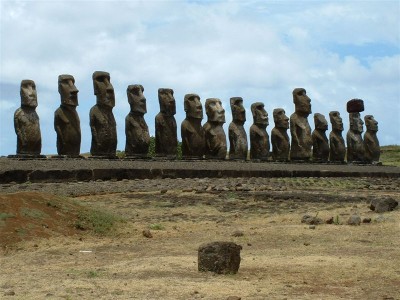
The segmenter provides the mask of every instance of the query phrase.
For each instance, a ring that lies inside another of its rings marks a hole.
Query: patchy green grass
[[[20,214],[23,216],[32,218],[37,219],[43,219],[47,217],[49,217],[46,213],[38,209],[32,208],[31,208],[24,207],[20,208]]]
[[[149,227],[149,229],[154,230],[164,230],[164,226],[162,224],[158,223],[153,223],[155,224],[150,224]]]
[[[83,210],[78,213],[78,218],[75,223],[75,227],[82,230],[91,230],[97,234],[105,234],[111,231],[116,223],[123,220],[111,213],[103,211],[98,210],[94,210],[88,209],[90,210]]]
[[[383,164],[384,165],[395,166],[400,167],[400,146],[398,145],[389,145],[387,146],[382,146],[381,149],[381,154],[380,159]]]
[[[12,218],[16,216],[13,214],[2,212],[0,212],[0,220],[4,220],[8,218]]]

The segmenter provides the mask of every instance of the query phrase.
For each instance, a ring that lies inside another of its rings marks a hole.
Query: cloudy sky
[[[247,130],[252,122],[250,104],[261,100],[270,116],[269,133],[273,127],[272,112],[274,108],[283,107],[289,116],[293,112],[292,89],[303,86],[312,100],[312,110],[328,116],[329,111],[338,110],[342,115],[345,125],[344,137],[348,127],[347,101],[354,98],[364,99],[365,111],[361,115],[372,114],[379,123],[378,136],[382,145],[400,144],[400,1],[176,1],[15,1],[1,0],[0,5],[0,155],[14,154],[16,150],[16,137],[13,125],[13,113],[20,105],[19,89],[22,78],[36,81],[39,105],[38,111],[42,133],[42,154],[56,153],[56,136],[53,125],[54,112],[60,104],[57,82],[59,74],[74,75],[79,93],[78,112],[81,118],[82,140],[81,152],[88,152],[90,148],[89,110],[95,103],[91,73],[97,70],[109,72],[116,96],[115,115],[118,133],[118,149],[123,150],[125,146],[124,120],[129,111],[126,89],[129,84],[143,84],[149,112],[145,116],[152,136],[154,133],[154,118],[159,110],[157,91],[160,87],[174,88],[177,105],[176,119],[179,127],[184,118],[183,101],[185,93],[198,93],[204,105],[206,98],[216,97],[221,99],[225,108],[227,122],[224,126],[226,132],[231,118],[229,98],[235,96],[243,97],[247,112]],[[308,120],[314,128],[312,115]]]

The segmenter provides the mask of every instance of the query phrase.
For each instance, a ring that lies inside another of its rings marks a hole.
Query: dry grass
[[[330,203],[304,202],[298,203],[294,212],[292,208],[293,201],[280,201],[273,210],[253,197],[234,194],[199,194],[170,191],[166,194],[152,193],[119,194],[83,197],[76,199],[81,203],[99,209],[112,211],[127,220],[110,236],[99,237],[87,234],[29,241],[18,244],[18,250],[6,251],[0,260],[2,268],[0,275],[0,296],[11,291],[16,292],[12,299],[162,299],[225,299],[229,296],[235,295],[247,299],[382,299],[399,299],[400,265],[399,210],[384,214],[382,219],[369,210],[364,202],[334,202]],[[218,275],[197,272],[197,250],[200,244],[216,240],[233,241],[243,246],[241,266],[237,275]],[[314,230],[299,222],[305,212],[316,214],[323,219],[338,216],[343,223],[353,212],[380,221],[355,227],[346,225],[318,225]],[[159,230],[152,230],[153,239],[142,237],[142,230],[156,225]],[[243,231],[243,237],[233,237],[232,233],[237,230]]]

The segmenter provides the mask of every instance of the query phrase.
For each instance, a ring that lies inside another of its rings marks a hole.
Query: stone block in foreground
[[[240,254],[242,247],[232,242],[214,242],[202,245],[198,248],[198,271],[209,271],[214,272],[218,274],[236,274],[239,268],[241,259]]]

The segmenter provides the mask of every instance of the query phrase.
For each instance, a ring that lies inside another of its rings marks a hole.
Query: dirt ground
[[[400,202],[400,179],[358,178],[231,178],[227,179],[170,179],[54,184],[49,183],[0,186],[0,267],[0,299],[226,299],[231,295],[243,299],[400,299],[400,210],[379,214],[370,210],[368,204],[372,199],[390,197]],[[240,270],[236,275],[219,275],[197,271],[197,250],[200,245],[212,241],[232,241],[242,246]],[[92,208],[114,213],[120,220],[112,231],[106,234],[96,234],[89,230],[83,231],[73,225],[79,211]],[[300,221],[305,214],[320,217],[323,221],[333,218],[335,223],[316,225],[314,229]],[[355,226],[346,225],[348,218],[356,213],[363,219],[371,218],[371,222]],[[153,238],[145,238],[141,232],[149,228]]]

